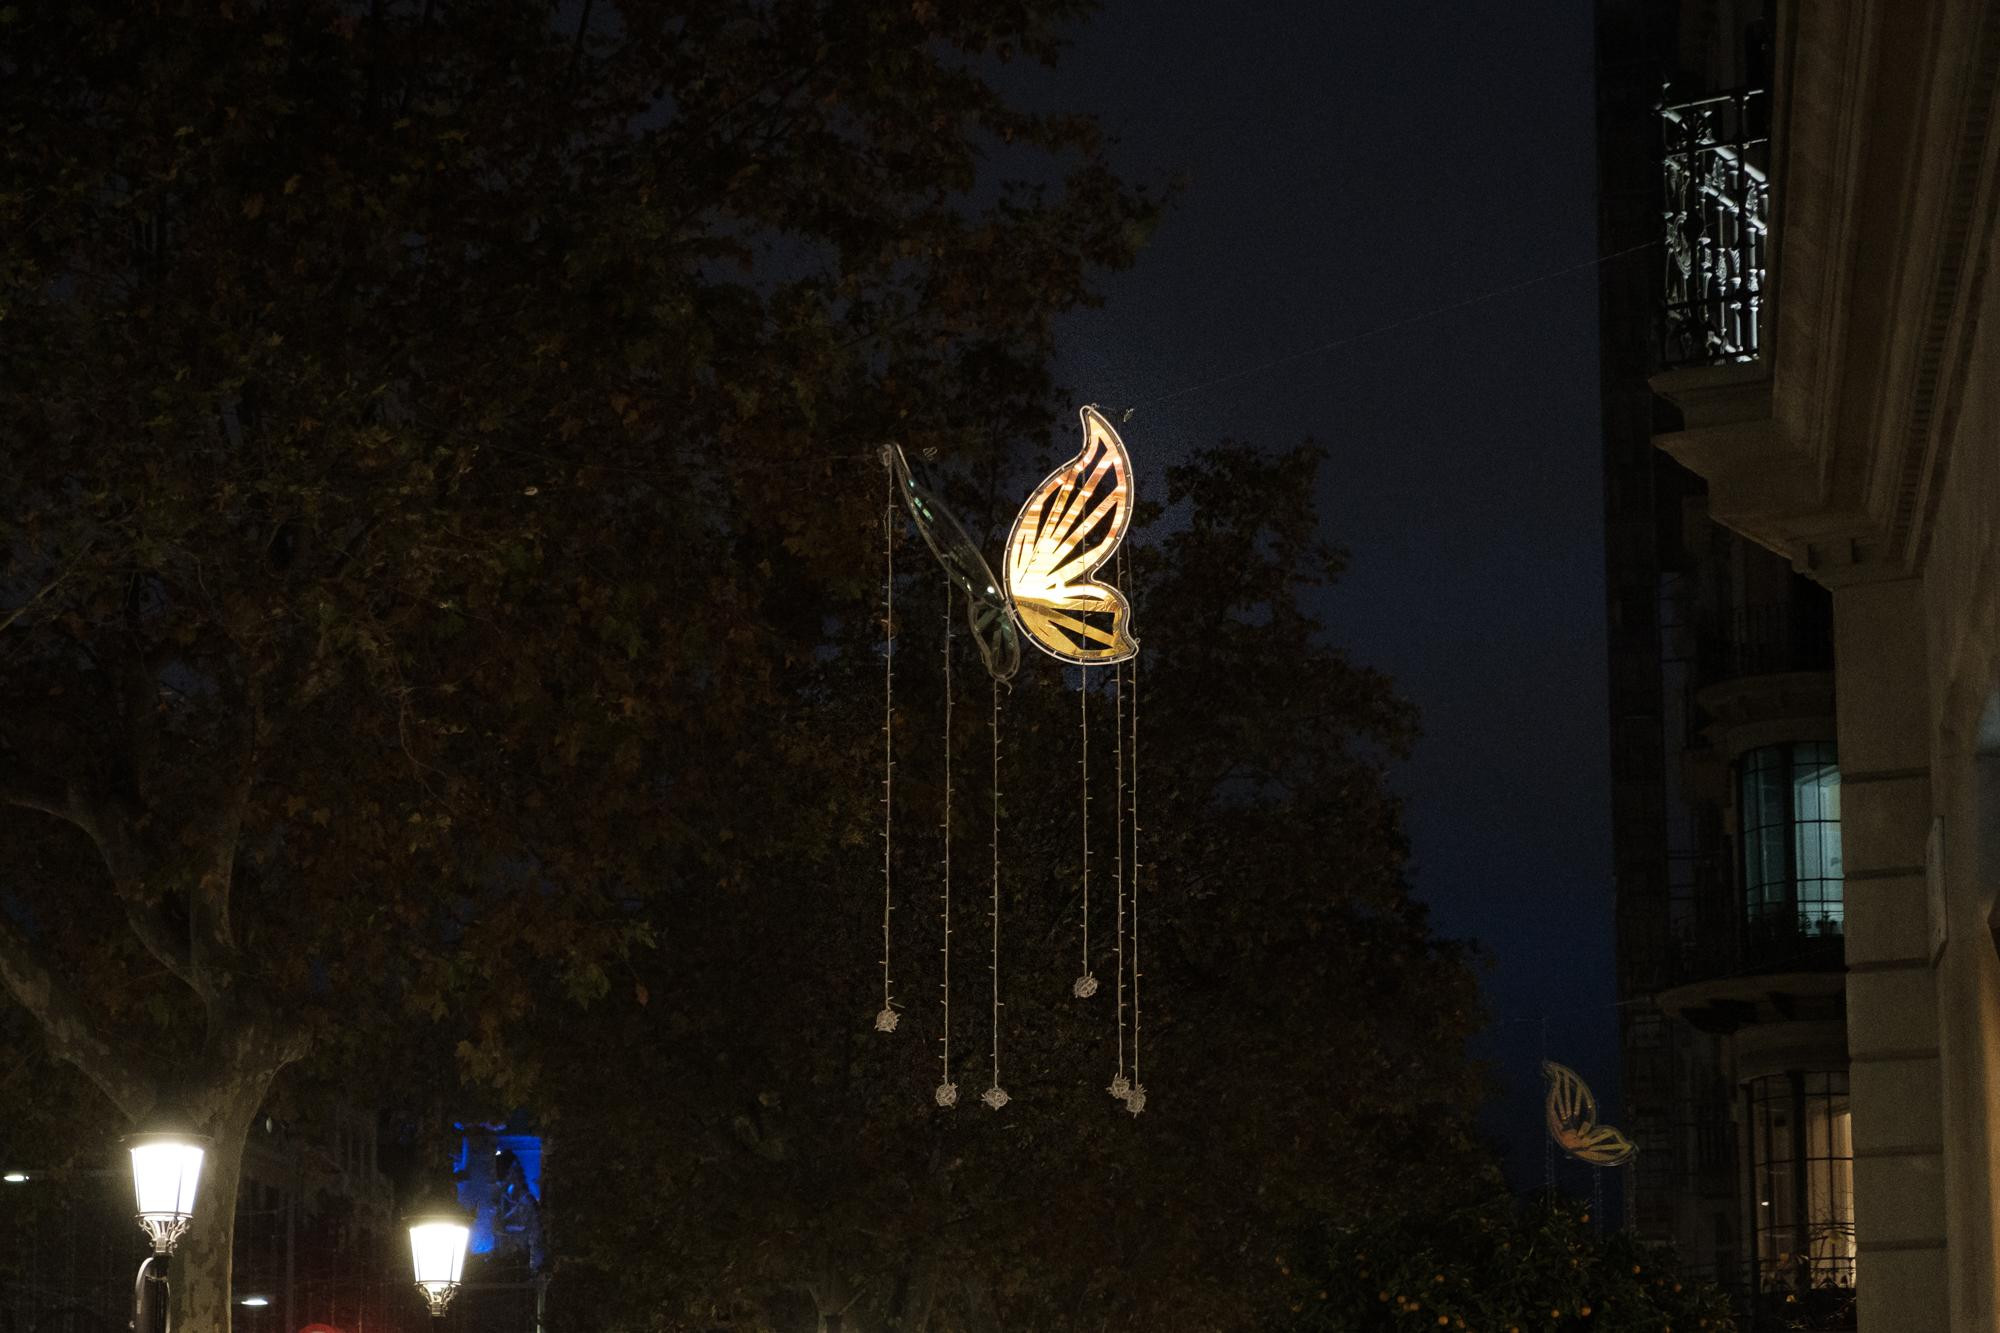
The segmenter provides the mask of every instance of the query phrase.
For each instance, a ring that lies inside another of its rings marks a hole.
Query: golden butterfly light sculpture
[[[1131,630],[1131,606],[1124,593],[1095,577],[1116,552],[1130,525],[1134,495],[1129,453],[1111,422],[1093,405],[1079,409],[1084,438],[1079,454],[1038,483],[1012,525],[1003,555],[1004,582],[994,576],[977,546],[931,488],[914,474],[900,448],[890,444],[882,453],[918,529],[954,582],[969,595],[971,628],[989,671],[999,680],[1009,679],[1020,664],[1017,625],[1037,647],[1064,661],[1082,665],[1108,665],[1135,657],[1139,645]]]
[[[1586,1083],[1575,1071],[1561,1064],[1544,1059],[1542,1069],[1549,1086],[1544,1107],[1548,1130],[1557,1145],[1574,1158],[1596,1166],[1618,1166],[1628,1161],[1636,1154],[1636,1146],[1616,1128],[1597,1125],[1598,1106]]]

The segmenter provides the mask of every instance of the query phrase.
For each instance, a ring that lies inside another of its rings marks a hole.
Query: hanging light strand
[[[1136,1117],[1144,1110],[1147,1096],[1141,1077],[1140,1054],[1141,1017],[1140,1002],[1140,949],[1139,942],[1141,862],[1140,854],[1139,779],[1139,687],[1136,655],[1131,661],[1131,817],[1133,854],[1131,868],[1130,943],[1132,1023],[1130,1089],[1124,1100],[1128,1111]]]
[[[991,925],[992,1032],[992,1084],[980,1099],[996,1112],[1007,1104],[1009,1098],[1000,1083],[999,1038],[1000,990],[999,961],[1000,923],[1000,892],[999,819],[1001,792],[999,783],[1000,765],[1000,686],[997,678],[992,682],[991,727],[991,789],[992,793],[991,874],[992,897],[990,913]]]
[[[882,950],[883,1002],[874,1023],[878,1032],[894,1032],[899,1017],[893,1003],[890,965],[891,951],[893,768],[893,674],[895,633],[893,603],[894,579],[893,559],[895,520],[895,479],[891,473],[883,520],[885,541],[884,654],[884,717],[882,732],[884,744],[883,795],[883,873]]]
[[[1081,853],[1081,926],[1082,964],[1080,973],[1073,985],[1073,994],[1079,998],[1089,998],[1097,992],[1098,984],[1091,967],[1090,942],[1090,834],[1088,666],[1079,666],[1080,733],[1081,739],[1080,779],[1082,840]]]
[[[1125,1071],[1126,941],[1125,906],[1126,895],[1125,854],[1126,831],[1125,808],[1127,799],[1124,731],[1125,727],[1124,697],[1125,665],[1114,663],[1114,745],[1116,792],[1114,811],[1115,856],[1114,871],[1116,900],[1115,921],[1116,994],[1116,1066],[1114,1078],[1107,1090],[1121,1102],[1129,1093],[1130,1084]],[[1122,550],[1118,556],[1118,575],[1121,586],[1124,582],[1125,564]]]
[[[950,1108],[956,1104],[957,1089],[951,1078],[950,1026],[951,896],[952,769],[952,650],[953,584],[947,575],[944,628],[944,721],[942,853],[942,1026],[941,1045],[942,1079],[935,1092],[935,1100],[940,1107]]]

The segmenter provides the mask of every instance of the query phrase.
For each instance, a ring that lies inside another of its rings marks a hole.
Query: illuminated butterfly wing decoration
[[[990,674],[1003,682],[1019,669],[1021,630],[1041,649],[1062,660],[1083,665],[1111,664],[1134,657],[1139,646],[1131,631],[1131,607],[1123,593],[1094,577],[1121,544],[1131,522],[1133,491],[1129,454],[1110,421],[1093,406],[1080,408],[1084,440],[1079,454],[1049,475],[1034,490],[1012,525],[1006,545],[1004,582],[993,575],[978,546],[896,444],[885,446],[881,455],[920,534],[954,583],[968,595],[971,630]]]
[[[1045,478],[1034,490],[1009,532],[1003,563],[1008,597],[1023,629],[1038,647],[1064,661],[1087,665],[1116,663],[1134,657],[1139,645],[1131,633],[1131,607],[1123,592],[1094,578],[1122,542],[1131,521],[1133,494],[1130,456],[1114,427],[1094,406],[1080,408],[1084,442],[1078,455]]]
[[[1549,1084],[1545,1104],[1545,1115],[1549,1132],[1556,1144],[1572,1157],[1595,1166],[1617,1166],[1629,1161],[1636,1154],[1636,1145],[1614,1127],[1598,1125],[1595,1099],[1583,1079],[1573,1069],[1544,1059],[1541,1070]]]
[[[950,578],[968,598],[968,619],[974,639],[989,672],[996,680],[1009,680],[1018,669],[1021,657],[1019,636],[1005,592],[972,538],[927,483],[914,472],[899,446],[892,444],[883,448],[883,457],[917,529]]]

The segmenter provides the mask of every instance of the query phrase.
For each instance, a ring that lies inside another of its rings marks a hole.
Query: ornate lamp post
[[[406,1219],[409,1231],[415,1284],[425,1299],[433,1318],[442,1317],[460,1285],[470,1230],[469,1221],[465,1214],[452,1207],[431,1207],[422,1210]]]
[[[165,1276],[153,1270],[162,1265],[192,1220],[208,1140],[192,1134],[163,1130],[134,1135],[125,1140],[132,1162],[137,1222],[147,1233],[154,1250],[142,1263],[135,1278],[132,1333],[149,1333],[150,1320],[147,1299],[149,1281],[165,1285]]]

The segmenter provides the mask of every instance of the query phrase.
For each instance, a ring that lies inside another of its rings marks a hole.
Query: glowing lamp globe
[[[433,1316],[441,1317],[460,1284],[470,1231],[469,1222],[463,1214],[443,1209],[428,1211],[408,1219],[415,1284],[425,1299]]]
[[[147,1233],[157,1254],[167,1255],[188,1227],[193,1215],[205,1154],[206,1141],[196,1136],[171,1131],[135,1135],[125,1140],[131,1155],[138,1223]]]

